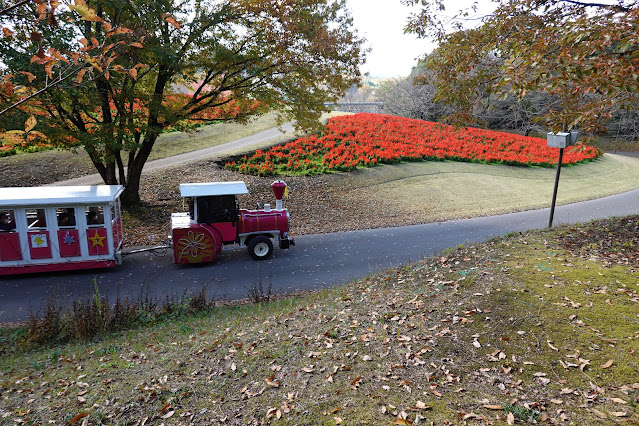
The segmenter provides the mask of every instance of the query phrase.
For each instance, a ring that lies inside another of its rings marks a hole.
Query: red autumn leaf
[[[90,414],[86,412],[84,412],[75,416],[73,419],[68,422],[71,424],[73,424],[86,417]]]
[[[175,27],[179,29],[181,26],[180,24],[175,18],[168,14],[164,14],[163,17],[165,20],[166,21]]]
[[[41,42],[43,39],[43,38],[42,34],[36,31],[32,31],[30,34],[30,36],[31,40],[37,43]]]

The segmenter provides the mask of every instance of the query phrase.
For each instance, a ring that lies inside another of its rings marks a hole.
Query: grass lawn
[[[344,286],[305,296],[259,304],[214,308],[190,317],[169,318],[92,341],[32,348],[12,344],[16,331],[1,332],[0,422],[8,424],[316,424],[515,424],[542,422],[546,424],[604,424],[639,421],[639,337],[637,259],[627,255],[636,251],[637,219],[527,233],[444,252],[441,256],[374,275]],[[588,244],[588,235],[605,228],[599,244]]]
[[[361,169],[354,173],[342,174],[334,183],[340,191],[357,192],[361,198],[381,199],[387,207],[413,214],[417,222],[428,222],[466,217],[483,216],[532,209],[549,207],[556,175],[556,169],[537,167],[518,167],[499,165],[489,165],[446,161],[405,163],[398,165]],[[588,163],[562,168],[557,201],[559,205],[598,198],[639,188],[639,158],[610,154],[605,154],[602,158]]]

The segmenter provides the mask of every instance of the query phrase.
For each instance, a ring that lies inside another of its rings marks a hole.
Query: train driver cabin
[[[0,188],[0,275],[109,267],[120,263],[123,237],[119,198],[124,188],[119,185],[103,185],[99,186],[32,187]]]

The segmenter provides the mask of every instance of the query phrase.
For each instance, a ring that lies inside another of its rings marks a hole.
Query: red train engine
[[[238,194],[247,194],[248,190],[244,182],[193,183],[180,185],[181,196],[189,200],[189,212],[172,214],[172,233],[174,262],[180,264],[212,262],[221,251],[224,245],[237,245],[247,248],[250,255],[257,260],[269,259],[273,252],[273,241],[277,242],[281,250],[295,245],[295,240],[289,236],[289,211],[283,207],[282,201],[287,185],[282,181],[273,182],[272,187],[276,200],[276,205],[273,210],[268,203],[263,208],[254,210],[240,209],[236,199]]]

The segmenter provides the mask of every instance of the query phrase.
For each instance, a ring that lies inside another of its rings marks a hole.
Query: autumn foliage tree
[[[74,147],[83,146],[106,184],[124,184],[123,200],[127,203],[138,203],[141,172],[158,136],[169,128],[185,128],[198,121],[205,122],[215,119],[245,122],[253,115],[269,110],[277,110],[281,121],[295,119],[299,128],[313,128],[322,112],[326,110],[324,103],[337,100],[347,88],[359,80],[359,67],[363,60],[362,42],[353,31],[351,18],[345,7],[345,0],[218,0],[212,1],[134,0],[126,1],[88,1],[86,7],[95,12],[95,20],[70,19],[65,27],[46,28],[53,33],[59,51],[110,49],[113,54],[92,62],[87,59],[86,65],[74,78],[49,89],[28,106],[30,112],[38,114],[38,129],[59,146]],[[2,60],[12,72],[43,73],[30,60],[33,55],[15,49],[11,55],[4,54]],[[78,10],[69,9],[69,17],[78,17]],[[186,87],[191,92],[180,95]]]
[[[480,25],[470,29],[444,22],[441,17],[444,6],[442,0],[402,0],[406,5],[420,6],[420,12],[413,15],[406,30],[437,40],[440,46],[424,59],[427,70],[435,75],[437,90],[435,98],[456,106],[456,122],[469,122],[478,98],[487,94],[502,96],[512,93],[521,98],[533,91],[546,92],[559,100],[540,117],[546,128],[557,131],[579,128],[585,131],[601,131],[614,112],[625,109],[637,109],[639,88],[639,42],[636,37],[639,26],[639,7],[636,1],[617,0],[608,4],[571,0],[529,0],[499,1],[494,13],[482,18]],[[462,22],[466,15],[461,14],[456,22]]]
[[[0,116],[15,113],[17,108],[55,86],[69,79],[77,78],[76,84],[81,81],[81,75],[85,73],[87,67],[98,67],[108,60],[113,60],[116,55],[112,48],[118,44],[108,42],[110,37],[119,34],[131,34],[127,28],[114,28],[107,22],[97,16],[95,11],[82,0],[73,0],[68,2],[52,0],[18,0],[0,5],[0,44],[5,62],[0,68]],[[69,32],[70,24],[77,21],[92,22],[100,22],[109,30],[104,36],[89,47],[65,45],[60,44],[57,39],[61,32]],[[32,131],[37,123],[36,117],[30,116],[25,123],[25,129],[22,134],[18,131],[0,134],[4,138],[12,136],[29,140],[33,137],[45,137],[40,132]],[[29,72],[35,67],[26,67],[22,64],[17,66],[9,62],[19,57],[18,63],[29,57],[29,63],[35,65],[38,73]],[[124,42],[121,37],[119,44]]]

